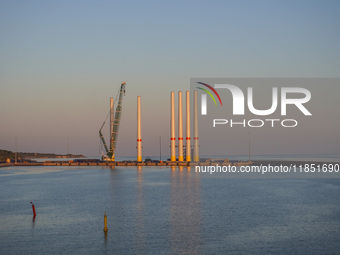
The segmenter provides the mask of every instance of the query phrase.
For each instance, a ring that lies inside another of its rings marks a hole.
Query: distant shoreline
[[[48,159],[55,158],[62,158],[66,159],[69,158],[85,158],[85,156],[80,154],[62,154],[44,153],[30,153],[18,152],[18,156],[27,159],[40,159],[44,158]]]
[[[22,152],[18,152],[16,153],[11,151],[5,150],[1,150],[0,148],[0,162],[5,162],[9,160],[14,163],[16,158],[18,163],[19,162],[23,162],[32,160],[37,159],[45,159],[43,158],[49,159],[53,158],[57,159],[80,158],[85,158],[85,156],[80,154],[64,154],[46,153],[42,153]]]

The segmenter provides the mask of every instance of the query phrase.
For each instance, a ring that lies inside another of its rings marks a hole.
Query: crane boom
[[[113,127],[110,144],[110,152],[112,152],[111,159],[115,160],[115,155],[116,143],[118,138],[118,134],[120,123],[122,109],[123,93],[125,96],[125,88],[126,82],[122,82],[124,83],[121,83],[119,98],[117,108],[116,108],[114,120]]]
[[[116,145],[118,137],[118,134],[120,123],[122,108],[123,97],[125,94],[125,88],[126,82],[122,82],[120,88],[118,104],[115,111],[113,124],[111,136],[110,134],[110,149],[109,151],[107,147],[103,136],[101,131],[103,127],[99,130],[100,137],[106,151],[107,157],[102,157],[106,159],[106,160],[115,161],[115,153]]]
[[[100,130],[99,131],[99,135],[102,142],[104,146],[106,153],[110,152],[109,151],[106,144],[105,140],[101,131],[105,123],[106,122],[104,122]]]

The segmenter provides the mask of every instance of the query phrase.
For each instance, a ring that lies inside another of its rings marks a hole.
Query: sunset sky
[[[127,81],[120,131],[117,146],[117,156],[136,156],[136,97],[141,95],[142,115],[143,156],[159,155],[159,136],[162,136],[162,151],[169,154],[169,121],[170,91],[190,91],[190,77],[339,77],[340,65],[340,1],[314,1],[310,0],[288,1],[126,1],[0,1],[0,149],[14,150],[16,136],[18,151],[36,152],[67,153],[67,140],[69,140],[69,153],[100,156],[100,146],[98,132],[109,110],[109,96],[116,96],[121,82]],[[271,149],[271,141],[264,139],[257,147],[257,154],[283,153],[287,154],[302,153],[304,141],[298,149],[285,142],[278,151]],[[339,154],[339,135],[329,144],[310,150],[310,144],[306,145],[306,153],[328,153]],[[235,154],[242,153],[240,148]],[[108,140],[108,128],[105,133]]]

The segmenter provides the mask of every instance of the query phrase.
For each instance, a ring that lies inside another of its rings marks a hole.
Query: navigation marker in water
[[[36,216],[36,214],[35,205],[32,203],[34,202],[29,202],[32,204],[33,218],[33,220]]]

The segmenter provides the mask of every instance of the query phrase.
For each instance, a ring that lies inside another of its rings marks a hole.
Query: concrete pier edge
[[[222,166],[235,165],[235,166],[248,165],[253,162],[229,162],[225,163],[215,162],[180,162],[176,161],[174,162],[170,161],[162,162],[126,162],[122,161],[112,162],[69,162],[61,161],[59,162],[43,162],[21,163],[0,163],[0,167],[26,166],[198,166],[196,165],[203,166],[207,166],[214,165],[218,164]]]

